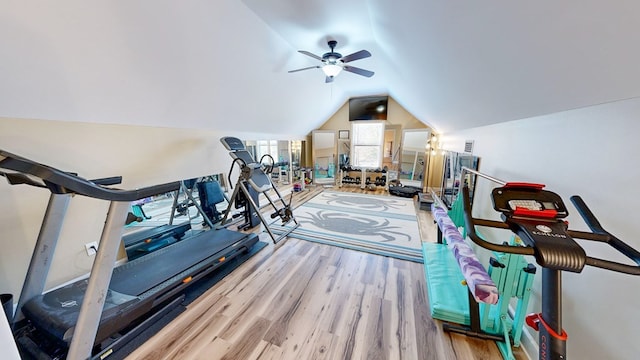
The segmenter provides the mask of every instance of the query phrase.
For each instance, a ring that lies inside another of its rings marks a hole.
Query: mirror
[[[346,130],[339,131],[338,146],[338,168],[344,168],[350,164],[350,145],[349,132],[350,131]]]
[[[313,182],[316,184],[334,184],[336,175],[336,132],[331,130],[317,130],[312,132],[313,159],[314,163],[313,172]]]
[[[202,231],[206,225],[210,227],[220,220],[220,216],[227,206],[228,195],[225,188],[225,180],[223,174],[215,174],[198,178],[183,180],[180,190],[173,192],[152,196],[132,202],[123,234],[123,245],[129,261],[148,254]],[[215,199],[209,206],[202,206],[199,189],[212,181],[221,185],[213,188]],[[204,219],[205,213],[208,220]]]
[[[399,157],[401,141],[401,134],[402,134],[400,125],[386,125],[385,128],[383,144],[383,159],[382,164],[383,168],[393,171],[397,171],[399,162]]]
[[[222,213],[226,210],[231,193],[226,174],[215,174],[195,179],[184,180],[185,186],[179,192],[158,195],[133,202],[130,209],[130,220],[124,230],[124,249],[129,260],[142,256],[187,237],[192,236],[192,232],[202,231],[206,222],[194,203],[202,201],[198,189],[198,183],[215,180],[220,184],[222,193],[221,202],[214,205],[218,213]],[[291,184],[295,180],[299,182],[311,176],[310,171],[305,170],[306,141],[300,140],[244,140],[247,151],[258,162],[266,153],[273,157],[274,163],[271,179],[275,186]],[[216,218],[208,212],[209,209],[201,207],[210,218]],[[238,177],[231,177],[233,187]],[[270,160],[264,160],[264,164],[270,164]],[[327,163],[324,168],[329,168]]]
[[[297,182],[299,186],[303,186],[300,189],[304,188],[304,180],[306,177],[306,175],[302,169],[305,166],[304,161],[304,153],[305,141],[295,140],[291,142],[291,154],[290,177],[290,181],[294,182],[294,187],[296,182]]]
[[[450,207],[456,199],[460,189],[462,168],[466,167],[474,170],[478,170],[479,162],[479,158],[470,154],[460,153],[450,151],[446,151],[444,157],[443,172],[443,179],[440,194],[441,198],[446,205]],[[470,199],[472,200],[476,180],[476,176],[468,173],[463,180],[462,178],[462,184],[468,184],[470,189]]]
[[[275,164],[272,173],[272,181],[282,185],[291,184],[291,170],[290,166],[291,162],[291,156],[292,154],[289,141],[279,140],[277,143],[277,157],[274,157]]]
[[[257,141],[247,140],[249,141],[245,141],[245,146],[247,150],[251,155],[254,159],[259,159],[259,157],[257,157]]]
[[[426,145],[430,135],[430,130],[426,129],[408,129],[403,131],[402,148],[400,154],[400,160],[398,178],[403,185],[422,187],[425,173]]]
[[[248,140],[244,142],[247,150],[256,161],[260,161],[262,159],[263,164],[269,166],[272,162],[268,159],[263,159],[263,156],[268,155],[273,159],[273,164],[274,166],[271,173],[272,182],[276,184],[289,184],[291,181],[291,173],[290,169],[291,157],[290,141],[284,140]]]

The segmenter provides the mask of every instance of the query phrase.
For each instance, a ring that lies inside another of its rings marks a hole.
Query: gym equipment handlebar
[[[473,242],[482,247],[493,251],[526,255],[534,255],[535,251],[533,247],[527,247],[504,245],[492,243],[482,239],[475,231],[475,226],[477,225],[496,228],[509,229],[508,225],[502,222],[480,219],[474,219],[471,215],[471,205],[470,201],[469,190],[467,186],[463,186],[463,191],[464,217],[467,233]]]
[[[638,266],[627,265],[602,259],[587,257],[586,264],[592,266],[623,273],[635,275],[640,275],[640,252],[630,246],[605,230],[587,206],[580,196],[575,195],[570,198],[576,209],[593,233],[583,233],[571,232],[570,235],[577,238],[595,241],[604,241],[620,253],[629,259],[635,262]],[[595,236],[591,237],[591,235],[604,235],[606,239],[602,240]]]
[[[11,184],[26,184],[39,187],[45,187],[55,194],[76,194],[99,199],[111,201],[128,202],[155,195],[178,190],[181,183],[177,181],[133,190],[123,190],[104,187],[104,186],[119,183],[120,177],[99,179],[94,182],[80,177],[72,173],[62,171],[30,160],[0,149],[0,170],[7,170],[12,172],[0,171],[0,175],[5,176]]]
[[[640,275],[640,252],[630,246],[608,232],[604,229],[584,202],[579,196],[572,196],[571,200],[582,217],[592,232],[587,232],[572,230],[567,230],[565,233],[575,239],[603,242],[608,244],[620,253],[638,265],[630,265],[608,260],[586,256],[585,261],[585,265],[596,267],[617,272],[635,275]],[[475,230],[475,226],[481,226],[506,229],[510,229],[507,223],[483,219],[475,219],[471,214],[471,206],[469,192],[469,188],[464,185],[462,194],[463,196],[465,224],[467,229],[468,235],[473,242],[482,247],[494,251],[527,255],[535,255],[536,251],[535,247],[525,246],[515,246],[492,243],[482,239]]]

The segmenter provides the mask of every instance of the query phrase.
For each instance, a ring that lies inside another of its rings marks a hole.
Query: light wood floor
[[[188,306],[186,311],[130,355],[128,359],[336,359],[501,359],[495,343],[442,332],[440,322],[430,318],[423,265],[290,238],[276,245],[269,245]],[[427,212],[419,212],[420,226],[427,241],[436,237],[433,222]],[[294,204],[302,203],[320,189],[316,189],[295,195]],[[344,187],[342,191],[362,191],[356,187]],[[525,359],[524,355],[518,354],[518,359]],[[379,195],[387,194],[378,190]]]

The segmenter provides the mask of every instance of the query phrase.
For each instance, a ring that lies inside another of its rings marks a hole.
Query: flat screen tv
[[[350,98],[349,102],[349,121],[372,120],[387,120],[387,114],[388,96],[371,96],[367,97]]]

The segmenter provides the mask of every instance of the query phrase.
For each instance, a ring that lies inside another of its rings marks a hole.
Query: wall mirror
[[[430,135],[430,129],[407,129],[403,131],[402,146],[400,154],[400,160],[398,178],[403,185],[422,187],[425,174],[426,145]]]
[[[259,159],[259,157],[257,155],[257,141],[253,140],[246,140],[245,142],[245,146],[247,150],[251,155],[257,162]]]
[[[350,163],[350,147],[349,130],[345,131],[341,131],[341,136],[337,139],[338,163],[338,167],[341,168],[348,166]]]
[[[446,151],[444,156],[443,173],[443,179],[440,192],[442,201],[450,208],[453,203],[459,194],[460,186],[465,184],[469,185],[470,191],[470,198],[473,199],[473,194],[476,180],[476,176],[469,173],[468,172],[464,179],[461,179],[462,168],[466,167],[473,170],[478,170],[479,162],[479,158],[470,154]]]
[[[382,160],[383,167],[385,167],[389,170],[397,171],[397,166],[399,163],[399,154],[401,142],[401,125],[386,125],[384,134],[383,147],[383,162]]]
[[[225,186],[226,180],[223,174],[215,174],[201,177],[182,180],[180,189],[176,191],[145,198],[131,202],[122,239],[128,260],[132,260],[148,254],[201,232],[205,226],[211,228],[219,221],[228,204]],[[203,199],[208,199],[211,201],[203,203]]]
[[[336,176],[336,149],[337,145],[336,140],[336,132],[332,130],[317,130],[312,132],[312,143],[314,168],[313,173],[313,180],[315,184],[334,184]]]
[[[286,140],[248,140],[244,142],[248,151],[256,161],[261,161],[266,166],[274,165],[271,174],[272,181],[276,184],[289,184],[292,180],[292,170],[291,166],[293,157],[297,156],[297,161],[299,164],[300,154],[300,141],[297,142],[297,152],[294,153],[293,146],[293,142]],[[263,159],[264,155],[269,155],[273,160],[273,164],[269,158]]]
[[[280,140],[275,143],[277,143],[277,152],[276,156],[272,155],[275,162],[273,171],[272,172],[272,181],[276,181],[280,184],[287,184],[291,183],[291,157],[292,153],[291,148],[291,141]]]
[[[290,177],[290,181],[304,181],[305,175],[301,171],[302,168],[305,167],[304,160],[304,155],[305,141],[295,140],[291,142],[291,150]]]

